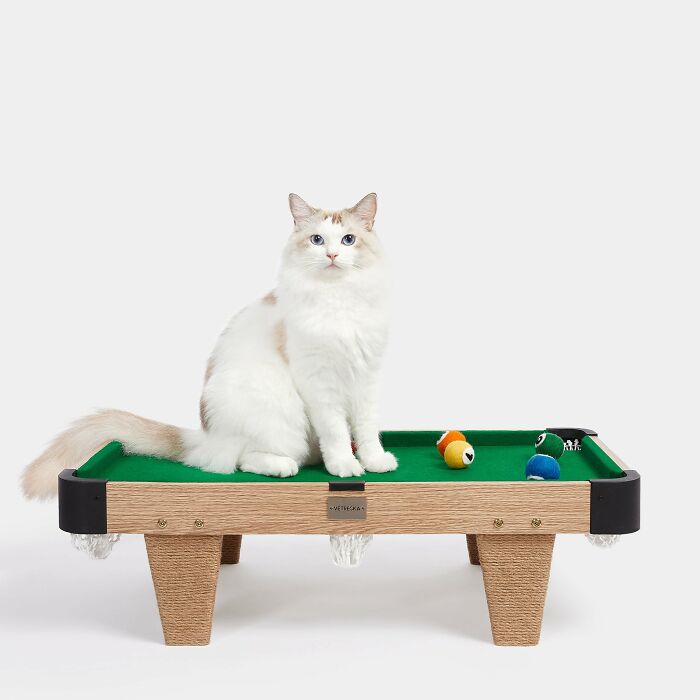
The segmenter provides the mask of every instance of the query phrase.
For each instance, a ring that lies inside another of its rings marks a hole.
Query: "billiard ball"
[[[539,435],[535,443],[535,451],[539,454],[547,455],[557,460],[561,457],[564,452],[565,447],[564,442],[559,436],[553,433],[545,432]]]
[[[446,448],[444,454],[445,463],[451,468],[456,469],[461,469],[470,465],[473,461],[475,457],[475,453],[473,447],[467,442],[463,440],[456,440],[449,443]]]
[[[556,459],[548,455],[542,454],[535,454],[528,462],[525,471],[527,480],[555,480],[560,478],[560,466]]]
[[[462,441],[466,441],[465,435],[460,432],[454,430],[450,430],[443,433],[439,439],[436,444],[438,450],[441,455],[444,455],[447,446],[452,442],[456,440]]]

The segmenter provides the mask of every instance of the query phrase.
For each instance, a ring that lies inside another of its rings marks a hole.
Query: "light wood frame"
[[[590,518],[590,482],[426,482],[366,483],[364,492],[334,492],[332,496],[367,497],[367,516],[366,520],[329,520],[327,514],[328,483],[183,483],[107,482],[107,531],[117,533],[191,535],[214,534],[410,534],[455,533],[544,534],[589,532]]]

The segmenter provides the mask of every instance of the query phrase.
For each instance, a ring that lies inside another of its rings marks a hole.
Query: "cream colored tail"
[[[171,459],[179,459],[183,452],[182,429],[151,420],[124,411],[112,410],[102,410],[78,420],[65,431],[56,437],[46,450],[25,469],[22,478],[23,491],[28,498],[47,499],[57,495],[57,475],[64,469],[76,469],[106,444],[112,441],[120,441],[127,452],[141,453]]]

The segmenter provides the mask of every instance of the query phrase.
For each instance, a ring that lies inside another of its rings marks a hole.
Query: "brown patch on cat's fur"
[[[200,399],[199,407],[200,421],[203,429],[206,430],[209,428],[207,416],[206,403],[203,395]]]
[[[184,451],[184,445],[181,434],[181,432],[177,427],[167,425],[163,427],[163,436],[169,444],[169,450],[171,454],[181,456]],[[173,457],[169,458],[173,460]]]
[[[267,305],[275,305],[277,302],[277,298],[274,291],[272,291],[263,297],[262,302]]]
[[[289,364],[289,360],[286,348],[287,338],[286,328],[283,321],[279,321],[275,326],[274,332],[275,334],[275,343],[276,349],[286,364]]]
[[[337,224],[343,224],[343,211],[336,211],[334,212],[324,212],[324,219],[331,219],[332,223]]]
[[[199,408],[200,419],[202,427],[205,431],[209,427],[207,418],[206,403],[203,394],[200,399]],[[205,386],[212,375],[214,370],[214,360],[212,356],[208,360],[205,372],[204,381]]]

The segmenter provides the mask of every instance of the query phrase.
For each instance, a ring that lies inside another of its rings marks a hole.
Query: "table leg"
[[[242,535],[224,535],[223,540],[221,556],[221,564],[239,564],[240,552],[242,540]]]
[[[536,645],[539,639],[555,535],[486,535],[478,534],[477,541],[494,641],[495,645]]]
[[[214,604],[222,547],[222,536],[183,536],[145,535],[146,546],[161,619],[166,645],[204,645],[209,644]]]
[[[479,552],[477,542],[476,535],[467,534],[466,536],[468,552],[469,556],[469,560],[472,565],[480,565]]]

